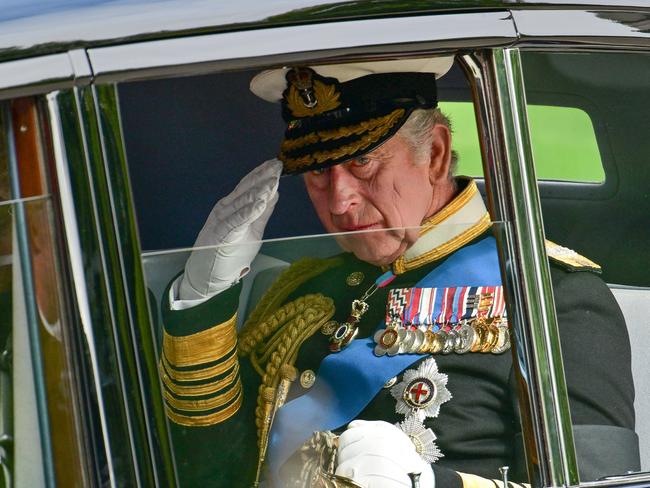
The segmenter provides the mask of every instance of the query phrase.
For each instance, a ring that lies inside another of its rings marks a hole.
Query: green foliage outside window
[[[593,126],[587,113],[577,108],[565,107],[530,105],[528,109],[529,123],[537,175],[538,179],[598,183],[604,182],[605,176]],[[483,175],[474,108],[471,102],[440,102],[440,109],[451,118],[454,136],[453,145],[459,156],[458,174],[477,176]]]

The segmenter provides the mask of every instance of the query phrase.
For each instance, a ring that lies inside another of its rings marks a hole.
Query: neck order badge
[[[329,348],[331,352],[338,352],[352,341],[356,336],[358,332],[358,324],[361,318],[367,311],[370,308],[366,301],[372,295],[379,289],[384,287],[391,283],[396,277],[391,271],[387,271],[386,273],[382,274],[362,296],[352,302],[350,315],[345,322],[337,327],[331,337]]]

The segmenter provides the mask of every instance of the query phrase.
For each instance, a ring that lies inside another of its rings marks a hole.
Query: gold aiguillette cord
[[[256,477],[253,487],[258,487],[261,475],[262,467],[265,461],[270,432],[273,422],[275,414],[279,408],[283,406],[286,401],[291,384],[297,378],[297,371],[295,367],[286,363],[280,369],[280,380],[277,388],[269,387],[265,387],[262,394],[263,398],[263,415],[259,443],[259,454]]]

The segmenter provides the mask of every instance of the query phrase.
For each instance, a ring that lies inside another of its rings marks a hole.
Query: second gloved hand
[[[186,263],[185,270],[179,286],[177,299],[183,300],[200,301],[211,297],[230,287],[247,273],[253,260],[260,249],[264,229],[278,199],[277,187],[283,164],[275,158],[260,165],[242,179],[233,192],[217,202],[208,217],[195,242],[194,248],[209,247],[208,249],[195,249]]]
[[[336,474],[349,478],[366,488],[396,488],[401,487],[408,488],[412,486],[408,473],[420,473],[420,488],[434,488],[435,484],[434,474],[430,465],[421,459],[410,439],[395,425],[381,421],[364,421],[358,420],[350,423],[347,430],[339,437],[338,462]]]

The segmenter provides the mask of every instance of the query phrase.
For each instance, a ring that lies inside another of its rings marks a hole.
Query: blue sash
[[[415,354],[376,357],[373,353],[374,340],[370,337],[353,341],[339,353],[328,355],[321,363],[315,384],[308,393],[285,404],[276,414],[270,437],[268,453],[272,476],[277,478],[281,465],[316,431],[333,430],[343,426],[355,418],[379,392],[387,380],[397,375],[424,356]],[[488,237],[451,255],[446,261],[417,282],[416,287],[493,286],[502,285],[495,239]],[[385,327],[383,321],[379,327]]]

